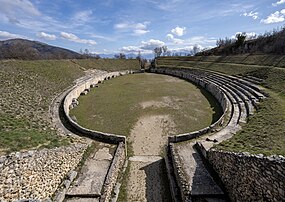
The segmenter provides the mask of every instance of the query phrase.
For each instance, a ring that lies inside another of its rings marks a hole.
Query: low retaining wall
[[[238,153],[219,151],[212,149],[207,152],[207,158],[223,182],[231,200],[234,201],[285,201],[285,158],[281,156],[264,157],[263,155],[251,155],[248,153]]]
[[[126,152],[125,145],[122,141],[118,146],[117,148],[107,175],[103,186],[103,191],[101,199],[100,197],[100,202],[109,202],[112,196],[112,191],[116,183],[120,170],[123,166],[125,161],[126,156]]]
[[[81,93],[89,91],[91,87],[95,86],[98,83],[115,77],[133,73],[135,72],[131,71],[125,70],[127,71],[122,71],[112,72],[97,76],[94,77],[84,81],[77,85],[73,87],[64,99],[63,106],[64,114],[68,123],[81,134],[91,138],[110,143],[117,144],[120,142],[124,142],[125,144],[125,136],[122,136],[113,134],[105,133],[88,129],[85,128],[81,126],[73,120],[71,118],[69,115],[70,107],[74,99],[77,99],[81,94]]]
[[[74,99],[77,99],[83,92],[88,93],[90,89],[98,84],[104,80],[108,80],[115,77],[139,72],[125,70],[127,71],[123,71],[113,72],[101,75],[84,81],[72,88],[64,99],[63,105],[63,109],[66,120],[71,126],[74,129],[79,133],[93,139],[114,144],[118,144],[115,154],[113,158],[106,177],[104,183],[102,190],[102,197],[100,198],[100,202],[105,202],[110,201],[112,193],[114,187],[119,174],[120,170],[123,166],[126,156],[126,137],[118,135],[100,132],[84,128],[71,119],[69,115],[69,111]]]
[[[15,201],[19,200],[26,201],[42,201],[50,199],[58,188],[68,172],[76,168],[82,157],[87,147],[87,144],[76,144],[68,146],[51,149],[33,150],[25,152],[20,152],[12,153],[9,155],[0,157],[0,201]]]
[[[221,117],[216,122],[209,126],[198,131],[196,131],[189,133],[182,134],[171,136],[168,137],[168,142],[170,142],[174,143],[189,140],[200,136],[209,132],[215,128],[221,125],[223,122],[225,115],[229,109],[230,102],[229,101],[226,96],[223,92],[219,87],[212,83],[207,82],[202,79],[198,79],[197,76],[192,74],[190,70],[184,69],[180,69],[174,68],[176,69],[166,68],[158,68],[156,69],[151,69],[151,72],[165,74],[175,76],[186,80],[196,84],[197,85],[208,91],[211,95],[215,97],[220,104],[223,110],[223,113]]]

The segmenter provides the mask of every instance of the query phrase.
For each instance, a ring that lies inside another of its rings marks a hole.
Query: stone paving
[[[112,151],[116,145],[111,145],[103,143],[100,143],[98,150],[91,154],[85,162],[81,170],[77,179],[73,182],[68,191],[66,195],[68,199],[67,201],[74,201],[74,198],[80,198],[80,201],[85,200],[89,197],[91,201],[91,199],[96,200],[100,198],[102,189],[108,170],[110,166],[113,155]]]

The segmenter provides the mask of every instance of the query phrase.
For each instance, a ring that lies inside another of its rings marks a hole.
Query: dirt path
[[[170,201],[169,188],[167,180],[165,165],[164,159],[160,156],[167,141],[167,134],[174,131],[174,126],[169,115],[153,115],[151,116],[144,116],[139,119],[131,133],[130,138],[133,148],[134,156],[129,158],[130,170],[127,188],[127,201]]]

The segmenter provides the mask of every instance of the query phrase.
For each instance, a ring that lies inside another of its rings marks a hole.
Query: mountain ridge
[[[26,60],[49,59],[75,59],[84,58],[84,56],[80,54],[70,50],[63,48],[55,46],[50,45],[42,42],[37,41],[33,41],[25,39],[15,38],[17,39],[12,39],[0,41],[0,59],[21,59]]]

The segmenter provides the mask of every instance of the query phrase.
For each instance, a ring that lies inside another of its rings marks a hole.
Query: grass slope
[[[129,135],[132,128],[141,116],[150,115],[165,115],[170,114],[174,121],[178,134],[200,129],[207,126],[212,123],[213,109],[219,109],[212,97],[210,102],[202,95],[210,96],[204,90],[200,89],[188,82],[181,80],[176,80],[172,77],[164,75],[150,74],[134,74],[115,78],[102,84],[97,88],[93,90],[87,95],[79,97],[79,105],[71,111],[71,115],[75,115],[80,125],[91,129],[118,134]],[[143,109],[142,105],[148,106]],[[219,116],[213,116],[216,118]]]
[[[125,69],[132,70],[140,70],[139,61],[135,59],[77,59],[75,60],[71,60],[75,63],[86,69],[98,69],[108,71],[127,70]]]
[[[86,64],[97,64],[99,61],[80,60],[82,67],[70,60],[42,60],[32,61],[10,60],[5,61],[0,61],[0,79],[1,83],[0,88],[1,95],[0,100],[0,154],[9,152],[38,147],[54,147],[64,144],[68,144],[69,140],[58,136],[55,131],[51,126],[51,118],[48,112],[49,106],[54,97],[65,89],[73,84],[74,80],[84,75],[84,68],[90,67]],[[134,68],[133,61],[124,61],[125,66],[121,65],[123,61],[117,60],[111,60],[114,68],[112,69],[108,60],[102,60],[98,66],[94,65],[95,68],[106,70]],[[135,66],[138,70],[139,65]]]
[[[178,57],[173,60],[170,58],[164,58],[158,59],[158,66],[191,67],[195,67],[220,72],[231,75],[249,75],[263,79],[264,79],[263,86],[267,88],[267,92],[271,95],[267,99],[260,103],[259,110],[253,116],[249,118],[248,122],[241,131],[236,134],[233,138],[218,145],[218,148],[231,151],[247,151],[253,153],[260,153],[268,155],[276,154],[285,155],[285,137],[284,133],[285,129],[285,72],[284,63],[284,56],[264,55],[243,55],[239,56],[228,56],[224,57],[220,56],[198,57],[193,57],[188,61],[187,57]]]

